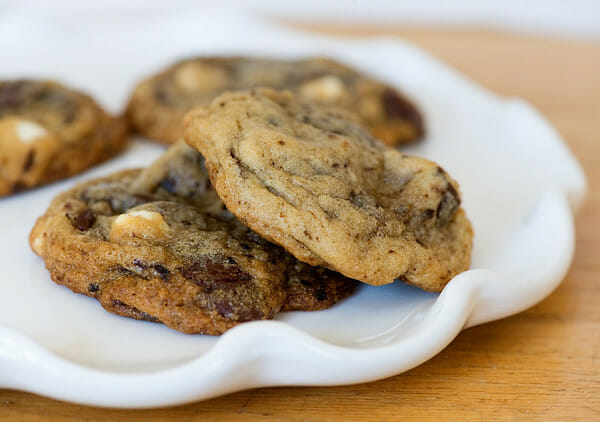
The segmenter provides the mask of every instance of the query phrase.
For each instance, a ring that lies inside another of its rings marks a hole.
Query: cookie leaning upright
[[[126,138],[126,126],[123,120],[109,116],[89,96],[67,88],[55,82],[26,80],[0,81],[0,196],[6,195],[71,176],[113,156],[123,148]]]
[[[460,203],[457,183],[440,167],[431,161],[406,155],[384,146],[357,123],[357,118],[344,110],[300,102],[289,92],[279,93],[268,88],[253,91],[226,93],[213,101],[209,107],[200,107],[187,114],[185,121],[185,140],[204,155],[213,186],[227,207],[244,223],[267,239],[281,245],[302,261],[336,270],[348,277],[375,285],[391,283],[397,278],[431,291],[440,291],[451,278],[469,267],[473,232]]]

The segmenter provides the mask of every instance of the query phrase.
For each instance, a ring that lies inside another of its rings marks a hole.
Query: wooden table
[[[542,39],[476,30],[351,29],[312,28],[312,30],[354,36],[399,35],[419,45],[454,66],[473,79],[503,95],[523,97],[539,109],[557,127],[585,168],[589,183],[589,192],[586,204],[577,217],[577,244],[574,262],[566,280],[550,297],[530,310],[511,318],[466,330],[446,349],[430,361],[407,373],[373,383],[352,386],[320,388],[267,388],[239,393],[195,404],[159,410],[119,411],[72,405],[20,392],[0,390],[0,420],[90,420],[95,419],[156,421],[171,417],[177,420],[376,420],[405,419],[420,420],[552,420],[600,420],[600,262],[597,257],[600,244],[600,44]]]

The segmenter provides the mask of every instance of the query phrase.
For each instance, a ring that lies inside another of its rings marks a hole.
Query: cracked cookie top
[[[302,261],[336,270],[348,277],[375,285],[387,284],[399,279],[431,291],[440,291],[451,278],[469,267],[472,243],[472,229],[460,205],[459,186],[441,167],[431,161],[406,155],[384,146],[360,125],[360,119],[344,110],[305,102],[290,92],[277,92],[270,89],[226,93],[217,98],[208,106],[195,108],[185,118],[185,140],[203,154],[213,186],[229,210],[245,224],[267,239],[281,245]]]

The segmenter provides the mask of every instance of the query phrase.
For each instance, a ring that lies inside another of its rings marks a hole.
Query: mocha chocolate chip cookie
[[[54,82],[27,80],[15,80],[13,81],[0,81],[0,196],[6,195],[65,178],[77,174],[93,165],[112,157],[122,149],[126,140],[126,126],[124,120],[110,116],[100,108],[92,98]]]
[[[53,280],[77,292],[96,298],[106,310],[126,317],[163,323],[181,332],[217,335],[242,322],[271,318],[280,311],[325,309],[353,292],[356,283],[336,273],[299,262],[281,248],[266,241],[243,225],[230,213],[226,211],[210,186],[199,153],[183,143],[174,147],[147,170],[130,170],[81,184],[55,198],[45,215],[39,218],[30,235],[31,248],[43,258]]]
[[[185,140],[203,153],[212,184],[227,208],[245,224],[265,238],[284,247],[301,261],[335,270],[348,277],[374,285],[387,284],[399,279],[431,291],[440,291],[451,278],[469,267],[473,235],[470,223],[461,208],[458,184],[440,167],[431,161],[406,155],[383,145],[362,127],[356,117],[344,110],[305,102],[290,92],[277,92],[270,89],[258,89],[253,91],[226,93],[215,99],[210,105],[194,109],[185,118]]]
[[[194,106],[209,104],[212,99],[228,90],[243,90],[263,86],[281,90],[292,90],[302,99],[323,104],[335,105],[353,111],[370,130],[372,134],[390,145],[395,145],[414,141],[423,135],[424,129],[422,116],[413,103],[395,89],[331,59],[317,58],[290,61],[243,57],[203,57],[185,60],[177,63],[156,75],[142,82],[135,88],[127,109],[127,115],[132,126],[146,137],[165,143],[172,143],[182,138],[182,120],[185,113]]]

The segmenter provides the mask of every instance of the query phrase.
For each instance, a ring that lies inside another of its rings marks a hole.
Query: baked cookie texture
[[[202,153],[214,188],[229,210],[245,224],[265,238],[284,247],[301,261],[335,270],[350,278],[374,285],[382,285],[400,279],[429,291],[440,291],[451,277],[469,268],[473,233],[469,222],[460,206],[460,198],[458,184],[438,165],[425,159],[405,155],[380,143],[360,125],[360,119],[345,110],[303,102],[291,92],[277,92],[268,88],[249,91],[226,93],[215,99],[210,105],[193,109],[185,118],[185,140]]]
[[[185,113],[194,106],[205,105],[226,90],[243,90],[263,86],[281,90],[291,90],[304,100],[341,107],[353,111],[376,137],[392,146],[413,141],[422,136],[424,132],[423,118],[413,103],[395,89],[333,60],[322,58],[315,58],[291,61],[242,57],[205,57],[183,60],[142,82],[135,88],[127,108],[127,115],[131,124],[137,131],[150,138],[165,143],[174,143],[182,138],[182,121]]]
[[[181,332],[217,335],[242,322],[271,318],[279,311],[326,309],[353,292],[356,282],[326,269],[313,267],[298,261],[281,248],[266,241],[243,225],[230,213],[226,211],[211,187],[203,167],[200,153],[180,143],[147,170],[128,170],[80,184],[55,198],[46,213],[38,219],[30,235],[30,245],[35,252],[43,258],[53,280],[75,292],[96,298],[107,311],[127,317],[162,323]]]
[[[125,120],[111,116],[104,112],[91,97],[63,86],[55,82],[28,80],[15,80],[11,81],[0,81],[0,197],[74,175],[117,154],[125,145],[127,133]]]

